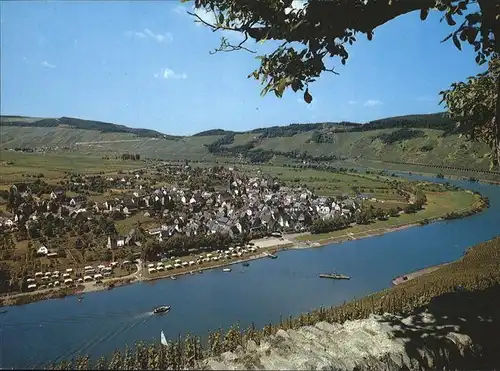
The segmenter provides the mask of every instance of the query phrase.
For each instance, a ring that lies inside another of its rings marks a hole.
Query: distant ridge
[[[178,137],[163,134],[155,130],[138,128],[130,128],[126,126],[105,122],[67,117],[55,118],[36,118],[11,115],[2,115],[0,118],[0,126],[36,127],[65,127],[84,130],[91,130],[106,133],[125,133],[137,135],[139,137],[164,138],[173,139]]]
[[[390,117],[371,121],[366,123],[344,122],[298,123],[291,124],[284,126],[276,126],[252,129],[247,131],[236,132],[223,129],[216,129],[208,130],[192,135],[195,136],[229,135],[233,134],[274,133],[270,136],[292,136],[300,132],[328,129],[333,129],[340,131],[352,132],[394,128],[420,128],[435,129],[447,131],[451,131],[455,128],[454,123],[442,113],[422,114],[418,114]]]
[[[2,150],[30,152],[37,151],[71,151],[77,153],[117,157],[124,153],[140,154],[142,158],[215,162],[222,158],[249,163],[311,163],[336,162],[345,165],[383,163],[425,164],[430,166],[462,168],[477,170],[489,170],[491,151],[488,145],[470,140],[456,132],[454,123],[443,113],[389,117],[364,123],[344,122],[296,123],[288,125],[259,128],[238,132],[219,128],[208,130],[189,136],[169,136],[154,130],[130,128],[126,126],[103,122],[65,117],[49,118],[14,116],[0,116],[1,122],[0,139]]]

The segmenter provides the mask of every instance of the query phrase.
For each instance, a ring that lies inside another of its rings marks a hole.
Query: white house
[[[42,246],[37,250],[37,254],[43,255],[47,255],[49,252],[47,248],[48,247]]]

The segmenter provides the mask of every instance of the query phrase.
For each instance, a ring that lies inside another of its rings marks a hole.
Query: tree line
[[[123,160],[127,160],[138,161],[140,160],[140,154],[124,153],[121,155],[121,159]]]

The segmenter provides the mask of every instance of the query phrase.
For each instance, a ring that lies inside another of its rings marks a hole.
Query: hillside
[[[106,133],[122,133],[133,134],[139,137],[148,137],[157,138],[165,136],[162,133],[148,129],[143,129],[131,128],[121,125],[110,123],[66,117],[56,118],[37,118],[18,116],[0,116],[0,124],[2,127],[11,126],[15,127],[46,128],[64,128],[95,131]]]
[[[357,162],[365,160],[375,160],[387,162],[398,162],[458,167],[472,169],[489,170],[489,149],[487,145],[469,141],[454,132],[454,125],[441,113],[436,114],[400,116],[373,121],[363,124],[347,122],[335,123],[331,122],[299,124],[259,128],[244,132],[236,132],[219,129],[208,130],[188,137],[167,136],[153,130],[129,128],[121,125],[69,118],[52,119],[6,116],[1,117],[2,130],[1,135],[2,149],[42,148],[54,151],[66,150],[104,155],[114,155],[126,152],[138,153],[145,157],[173,160],[195,160],[212,161],[221,156],[255,163],[264,162],[275,162],[284,163],[320,160]]]

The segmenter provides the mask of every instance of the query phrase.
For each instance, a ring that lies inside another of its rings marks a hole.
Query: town
[[[8,264],[3,268],[10,284],[1,288],[5,292],[22,292],[52,288],[120,278],[150,276],[159,270],[175,270],[225,259],[230,260],[255,255],[260,247],[250,241],[270,236],[279,237],[283,234],[308,232],[317,221],[335,220],[346,227],[361,210],[359,200],[348,197],[320,197],[304,186],[287,186],[275,177],[257,171],[254,175],[234,167],[193,167],[186,164],[164,164],[148,169],[105,175],[84,175],[69,173],[55,185],[45,182],[41,176],[27,182],[15,184],[0,193],[5,202],[6,213],[0,219],[2,260]],[[164,260],[172,260],[172,264],[162,265]]]

